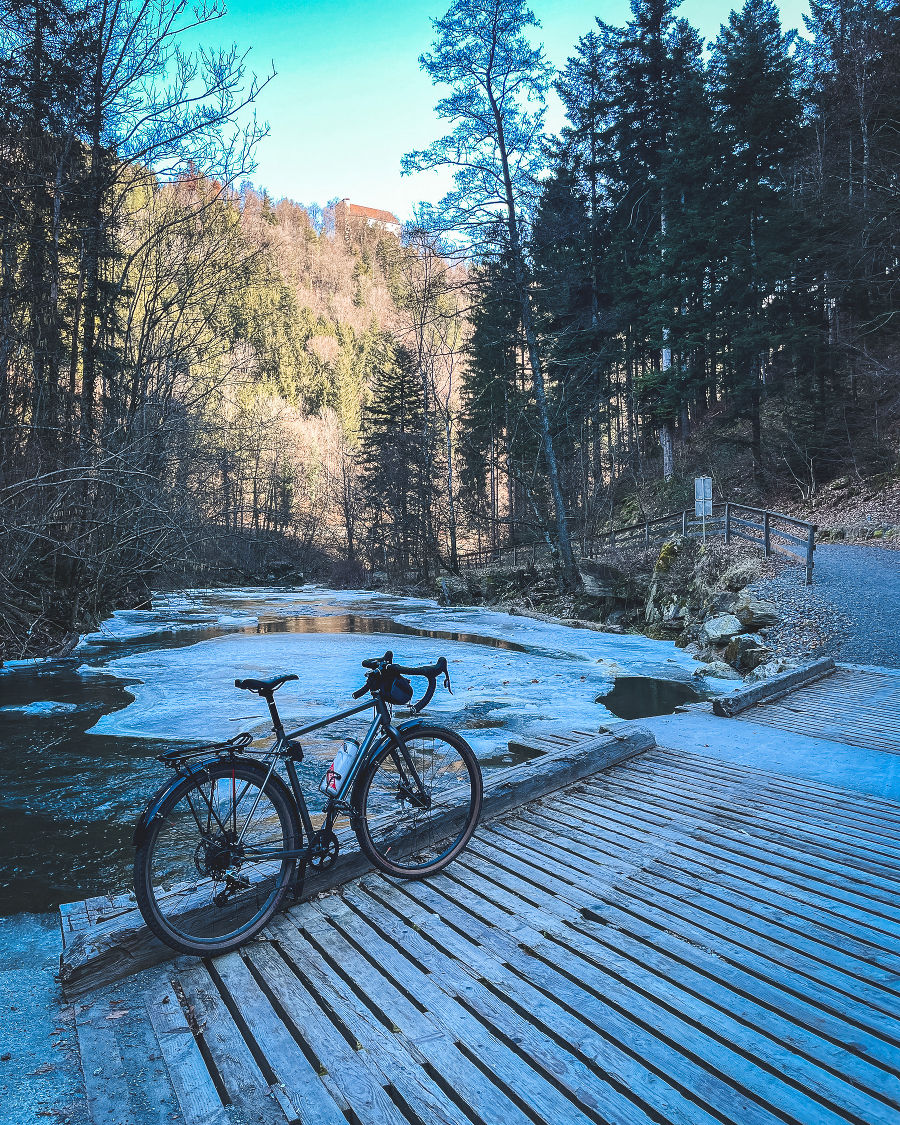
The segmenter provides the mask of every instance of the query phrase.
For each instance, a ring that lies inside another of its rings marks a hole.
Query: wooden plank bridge
[[[372,873],[288,910],[244,950],[211,960],[181,959],[91,993],[75,1002],[76,1018],[91,1111],[95,1125],[305,1123],[344,1125],[575,1125],[785,1125],[888,1124],[900,1119],[900,803],[674,748],[657,747],[499,815],[481,826],[467,852],[443,874],[426,882],[394,883]],[[759,704],[749,715],[825,715],[822,694],[807,704],[801,688],[778,704]],[[883,699],[893,708],[900,677],[882,676]],[[850,689],[840,670],[812,687]],[[552,736],[552,746],[578,745],[584,735]],[[734,730],[734,719],[708,717]]]

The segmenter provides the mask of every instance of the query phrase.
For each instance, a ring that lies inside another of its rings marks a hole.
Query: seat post
[[[270,689],[269,691],[261,691],[260,694],[267,702],[273,723],[273,730],[277,739],[284,739],[285,733],[276,706],[273,693]]]

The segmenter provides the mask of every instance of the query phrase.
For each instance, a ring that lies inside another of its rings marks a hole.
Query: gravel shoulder
[[[813,586],[804,585],[804,568],[791,565],[753,585],[759,596],[773,599],[779,607],[783,621],[765,633],[767,642],[782,656],[830,656],[846,662],[893,667],[900,667],[900,562],[900,552],[876,546],[845,544],[820,544],[816,547]]]

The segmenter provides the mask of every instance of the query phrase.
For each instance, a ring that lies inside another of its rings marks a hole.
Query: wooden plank
[[[443,988],[465,1001],[485,1022],[527,1055],[531,1063],[565,1085],[571,1096],[613,1125],[643,1125],[651,1120],[640,1103],[649,1103],[653,1110],[665,1104],[668,1122],[698,1125],[703,1117],[696,1106],[683,1100],[673,1088],[636,1064],[629,1056],[592,1031],[565,1008],[506,968],[492,949],[462,936],[456,928],[434,918],[388,885],[377,898],[361,887],[349,888],[342,894],[358,911],[423,964]],[[486,978],[494,987],[491,991],[481,986]],[[420,936],[427,926],[428,941]]]
[[[178,978],[197,1021],[204,1043],[219,1074],[231,1103],[253,1120],[279,1125],[289,1120],[273,1096],[269,1080],[264,1076],[250,1049],[228,1011],[215,984],[204,966],[198,965],[178,971]],[[290,1120],[295,1116],[291,1111]]]
[[[679,818],[681,822],[692,827],[693,838],[715,844],[739,855],[754,857],[762,861],[767,869],[782,871],[815,879],[834,888],[846,902],[858,900],[864,905],[882,903],[888,916],[900,921],[900,909],[896,905],[896,879],[892,873],[883,876],[865,871],[856,861],[829,857],[827,849],[798,845],[789,833],[779,834],[770,821],[765,827],[756,825],[756,816],[740,803],[734,808],[706,807],[702,801],[691,801],[690,794],[679,796],[644,779],[637,783],[625,778],[616,778],[604,791],[614,793],[630,807],[640,810],[649,806]],[[861,895],[853,889],[844,890],[852,880],[852,888],[863,888]],[[900,832],[900,818],[896,824]],[[737,832],[745,839],[737,839]]]
[[[593,739],[544,755],[535,761],[493,772],[484,795],[482,819],[487,821],[522,803],[534,800],[592,774],[624,761],[655,746],[655,736],[640,727],[601,735]],[[137,909],[132,907],[78,931],[64,947],[60,962],[60,981],[67,998],[78,996],[171,958],[174,953],[150,932]],[[352,834],[346,831],[341,834],[342,850],[335,864],[329,869],[315,869],[307,873],[305,893],[310,896],[332,889],[370,869],[369,863],[358,848]]]
[[[301,910],[296,909],[275,919],[271,927],[274,938],[273,946],[288,966],[331,1019],[339,1020],[345,1028],[352,1029],[352,1034],[366,1053],[366,1065],[376,1069],[385,1088],[394,1087],[422,1121],[442,1125],[471,1125],[470,1120],[422,1068],[425,1058],[415,1043],[406,1039],[398,1029],[391,1029],[389,1034],[381,1017],[375,1014],[368,998],[355,992],[341,976],[333,971],[315,947],[309,943],[294,923]]]
[[[457,1048],[469,1057],[480,1059],[482,1072],[516,1104],[548,1121],[564,1121],[579,1125],[591,1125],[590,1120],[578,1108],[571,1092],[570,1072],[575,1071],[581,1079],[585,1077],[584,1066],[557,1053],[554,1080],[551,1084],[517,1051],[510,1050],[506,1037],[496,1035],[448,990],[441,986],[433,975],[422,971],[419,961],[402,946],[387,940],[359,913],[348,908],[342,897],[330,896],[319,903],[341,934],[345,934],[387,973],[416,996],[432,1018],[438,1020],[456,1039]],[[466,981],[465,995],[470,991]],[[527,1039],[527,1032],[519,1031]]]
[[[712,1110],[727,1107],[730,1120],[783,1125],[784,1117],[758,1102],[755,1086],[745,1086],[729,1072],[741,1072],[746,1082],[759,1082],[759,1073],[746,1066],[746,1060],[716,1054],[715,1045],[695,1028],[627,987],[613,977],[593,971],[583,958],[556,943],[549,946],[545,937],[535,932],[526,952],[519,943],[503,949],[504,960],[523,981],[531,982],[579,1018],[589,1029],[616,1043],[620,1049],[639,1059],[643,1070],[652,1070],[683,1095]],[[431,888],[414,885],[408,893],[425,901]],[[639,1077],[637,1090],[644,1088]]]
[[[854,1084],[845,1051],[839,1061],[844,1073],[837,1076],[806,1053],[814,1046],[813,1039],[789,1024],[786,1030],[787,1044],[759,1029],[758,1017],[765,1015],[756,1008],[741,1013],[742,998],[734,997],[724,990],[711,997],[709,985],[698,987],[698,979],[685,973],[671,958],[660,958],[654,965],[645,948],[598,924],[569,927],[553,937],[605,972],[672,1012],[683,1013],[717,1044],[716,1054],[707,1057],[718,1066],[718,1051],[734,1052],[738,1057],[748,1057],[761,1072],[758,1088],[768,1103],[782,1112],[795,1114],[798,1120],[841,1121],[845,1112],[862,1120],[876,1120],[891,1109],[881,1099],[859,1091]],[[738,1063],[730,1062],[735,1079],[741,1074]],[[892,1100],[897,1107],[900,1088],[894,1088]],[[556,953],[556,946],[546,951],[551,958]],[[749,1081],[746,1088],[755,1089]]]
[[[787,804],[809,816],[821,817],[825,809],[829,818],[844,831],[853,831],[863,838],[867,837],[879,841],[878,847],[900,850],[897,838],[896,826],[900,812],[900,803],[833,787],[804,778],[800,787],[797,779],[722,762],[718,759],[703,757],[680,751],[652,759],[648,764],[649,768],[671,769],[690,778],[701,788],[715,784],[719,780],[738,783],[742,777],[759,783],[753,790],[753,800],[770,802],[775,807],[783,807]]]
[[[801,919],[805,932],[818,934],[821,940],[826,940],[827,927],[831,927],[845,939],[854,935],[865,944],[874,942],[890,949],[897,945],[898,935],[897,925],[889,918],[877,917],[870,911],[853,905],[852,891],[841,897],[805,885],[802,879],[789,878],[786,873],[775,878],[769,876],[767,865],[734,858],[724,849],[696,838],[696,832],[673,841],[668,855],[661,860],[681,869],[695,879],[702,879],[709,883],[732,887],[748,901],[755,901],[760,909],[771,910],[779,909],[786,916]],[[640,817],[639,808],[632,813],[626,802],[613,806],[608,799],[606,815],[624,818],[629,815]]]
[[[306,920],[302,931],[328,956],[333,968],[339,966],[342,974],[377,1006],[407,1039],[414,1043],[447,1089],[455,1091],[482,1119],[519,1125],[534,1125],[513,1101],[456,1047],[457,1029],[444,1027],[426,1007],[424,1011],[409,999],[409,991],[405,985],[402,991],[384,973],[359,955],[352,945],[325,918],[317,923]],[[495,1040],[491,1046],[492,1051],[503,1052],[503,1046]]]
[[[365,1052],[356,1038],[352,1047],[347,1037],[353,1032],[342,1024],[341,1029],[325,1014],[313,995],[307,991],[281,955],[269,943],[253,943],[246,950],[245,959],[265,981],[266,986],[279,1007],[279,1015],[288,1025],[294,1038],[303,1039],[314,1054],[319,1066],[319,1078],[342,1110],[350,1109],[357,1118],[368,1125],[396,1125],[396,1109],[371,1070],[364,1065]]]
[[[770,679],[714,700],[714,713],[720,716],[732,717],[752,706],[765,700],[770,700],[790,691],[803,684],[832,674],[836,667],[832,658],[825,658],[799,669],[781,674]]]
[[[900,1027],[895,1019],[896,1001],[876,984],[866,982],[854,972],[855,965],[830,946],[805,938],[801,931],[781,925],[775,916],[754,911],[752,907],[711,886],[707,894],[698,880],[679,877],[677,870],[663,867],[658,871],[643,871],[629,882],[628,892],[658,901],[657,895],[664,895],[664,908],[696,923],[713,934],[721,933],[736,943],[768,958],[777,970],[776,980],[797,988],[803,977],[831,990],[834,1010],[852,1017],[855,1021],[891,1042],[900,1042]]]
[[[88,1107],[93,1125],[121,1125],[123,1113],[131,1104],[122,1055],[114,1020],[107,1019],[111,1012],[109,1001],[103,998],[89,1005],[76,1005],[76,1029]]]
[[[306,1053],[290,1033],[241,956],[236,952],[216,958],[209,966],[210,975],[217,984],[229,1009],[239,1020],[238,1026],[245,1041],[254,1045],[256,1058],[263,1060],[274,1081],[271,1086],[280,1085],[299,1120],[305,1125],[346,1125],[346,1118],[318,1078],[317,1070],[311,1065]]]
[[[895,897],[900,861],[892,864],[876,858],[870,850],[849,844],[844,838],[835,835],[834,828],[816,831],[804,820],[770,813],[744,798],[733,802],[698,800],[696,789],[688,784],[661,780],[657,775],[644,774],[639,777],[623,776],[616,779],[620,790],[648,799],[668,800],[684,814],[692,813],[698,823],[707,823],[714,826],[713,831],[737,831],[764,842],[766,848],[772,847],[779,854],[799,857],[804,863],[814,856],[813,868],[822,867],[846,878],[851,877],[862,885],[879,887]]]
[[[816,992],[807,988],[801,996],[782,989],[733,960],[727,944],[713,951],[705,947],[705,935],[665,913],[631,900],[625,910],[612,901],[597,905],[581,926],[591,932],[593,926],[602,923],[602,939],[614,942],[634,940],[629,950],[658,972],[704,994],[741,1019],[775,1037],[788,1047],[794,1046],[848,1080],[890,1102],[896,1101],[900,1090],[895,1072],[900,1066],[900,1050],[816,1005]]]
[[[149,1017],[160,1044],[186,1125],[229,1125],[229,1119],[174,990],[169,986],[147,998],[146,1004]]]

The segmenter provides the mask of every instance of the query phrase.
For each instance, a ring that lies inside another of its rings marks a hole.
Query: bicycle
[[[363,661],[367,681],[352,697],[371,699],[318,721],[285,733],[273,696],[284,683],[300,678],[292,672],[265,680],[235,680],[235,686],[259,695],[268,703],[275,740],[266,750],[247,750],[253,737],[245,732],[224,742],[168,752],[158,758],[177,774],[153,796],[136,826],[134,879],[137,904],[148,926],[160,939],[179,952],[212,955],[235,949],[261,931],[289,894],[301,898],[307,866],[326,869],[335,862],[341,845],[333,827],[338,816],[347,815],[363,852],[377,869],[399,879],[422,878],[442,870],[467,846],[480,817],[483,787],[479,763],[470,746],[456,732],[417,718],[434,694],[439,675],[452,693],[446,659],[419,668],[395,665],[390,650],[382,658]],[[362,744],[346,743],[318,787],[326,796],[323,821],[315,829],[296,769],[304,754],[298,738],[371,708],[374,712]],[[396,726],[392,722],[393,706],[407,704],[415,717]],[[413,703],[414,690],[408,677],[425,677],[429,683],[421,699]],[[275,769],[283,762],[290,788]]]

